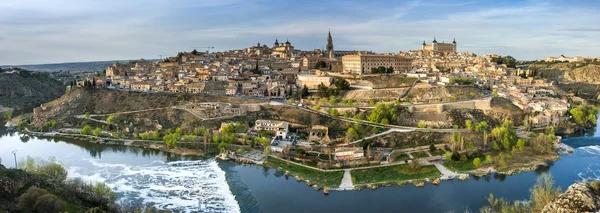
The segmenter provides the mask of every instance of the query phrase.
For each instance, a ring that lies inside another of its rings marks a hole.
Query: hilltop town
[[[63,97],[35,108],[32,114],[21,116],[14,122],[19,128],[39,135],[78,138],[100,143],[128,145],[192,155],[218,155],[222,158],[277,168],[316,188],[343,190],[409,182],[422,186],[423,180],[438,184],[440,179],[465,178],[470,174],[483,174],[493,171],[510,174],[533,169],[559,157],[556,151],[562,149],[560,138],[554,134],[584,130],[596,122],[597,109],[587,102],[596,100],[578,97],[578,92],[565,87],[569,83],[541,67],[565,63],[577,66],[595,66],[597,59],[573,60],[550,58],[546,61],[521,62],[510,56],[482,55],[461,51],[457,41],[423,43],[418,50],[399,51],[395,53],[377,53],[367,50],[335,50],[333,37],[330,32],[325,39],[325,50],[296,50],[290,41],[280,42],[277,38],[271,46],[259,43],[244,49],[218,52],[192,50],[159,60],[136,60],[124,63],[114,63],[103,71],[78,78],[70,82]]]

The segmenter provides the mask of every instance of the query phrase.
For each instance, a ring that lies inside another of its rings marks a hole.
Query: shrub
[[[98,127],[94,129],[93,134],[93,135],[99,137],[97,136],[101,136],[102,129]]]
[[[443,156],[445,160],[452,160],[452,152],[445,152]]]
[[[463,154],[463,155],[460,156],[460,161],[464,161],[468,160],[467,156]]]
[[[19,210],[33,210],[36,202],[38,198],[49,193],[46,190],[38,188],[39,187],[32,186],[23,194],[19,197],[18,206]]]
[[[475,167],[479,167],[481,164],[481,159],[480,158],[476,158],[473,160],[473,164]]]
[[[493,161],[491,155],[487,155],[486,154],[484,163],[492,163]]]
[[[92,129],[92,127],[88,125],[86,125],[81,131],[80,129],[80,134],[87,135],[89,135],[91,133]]]
[[[432,152],[436,151],[436,148],[434,144],[431,144],[429,147],[429,151]]]
[[[51,194],[47,194],[38,198],[35,203],[35,208],[38,212],[49,213],[58,213],[63,211],[65,206],[66,206],[66,203],[55,196]]]
[[[37,168],[37,174],[41,176],[45,177],[56,182],[57,183],[61,183],[66,180],[68,173],[60,164],[52,162],[46,165],[42,165]]]

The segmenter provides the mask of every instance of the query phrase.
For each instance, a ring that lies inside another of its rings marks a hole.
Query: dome
[[[290,42],[286,40],[285,44],[286,44],[290,45],[291,43]]]

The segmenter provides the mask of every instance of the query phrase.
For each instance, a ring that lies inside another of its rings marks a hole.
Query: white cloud
[[[254,14],[247,8],[260,9],[259,3],[237,0],[218,1],[160,0],[133,0],[129,1],[113,0],[100,1],[82,0],[27,0],[23,1],[1,1],[0,7],[0,19],[0,51],[8,54],[0,54],[0,64],[16,64],[144,58],[155,58],[160,54],[172,54],[200,46],[214,46],[220,50],[247,47],[258,42],[269,44],[277,37],[281,40],[289,38],[293,45],[302,49],[322,48],[325,43],[327,29],[331,28],[336,49],[368,49],[379,52],[394,52],[420,48],[421,41],[430,42],[435,35],[441,41],[451,42],[453,38],[457,39],[459,51],[468,51],[480,54],[495,53],[512,55],[519,59],[538,59],[561,54],[570,55],[599,56],[600,44],[594,41],[600,36],[600,29],[591,21],[600,19],[594,8],[575,8],[536,2],[508,7],[476,7],[477,2],[445,2],[413,1],[390,7],[378,5],[366,5],[357,11],[357,3],[343,1],[335,9],[326,13],[320,10],[308,12],[301,8],[286,8],[279,10],[273,5],[264,5],[264,14]]]

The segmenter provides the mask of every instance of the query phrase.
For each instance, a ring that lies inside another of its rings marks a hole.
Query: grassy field
[[[264,164],[269,167],[275,168],[282,171],[288,171],[290,175],[299,177],[304,180],[308,180],[311,184],[315,184],[319,187],[337,188],[340,184],[343,177],[343,171],[327,172],[323,172],[316,170],[296,165],[291,163],[287,166],[285,161],[271,157],[269,156]]]
[[[445,167],[456,172],[464,172],[476,169],[477,168],[473,165],[472,160],[468,160],[466,161],[449,161],[445,163],[444,164]]]
[[[420,158],[425,158],[430,156],[424,151],[420,151],[422,152],[416,152],[412,153],[412,154],[415,159]]]
[[[433,154],[431,155],[434,156],[442,156],[446,151],[442,149],[437,149],[434,151],[429,153]]]
[[[406,154],[403,153],[396,155],[393,157],[395,163],[396,162],[405,162],[403,161],[412,159]]]
[[[432,178],[432,179],[440,177],[441,173],[439,171],[436,167],[432,165],[428,166],[422,166],[420,169],[416,170],[410,167],[409,165],[403,164],[404,165],[399,165],[366,169],[352,170],[351,173],[354,184],[358,184],[383,183],[402,183],[406,181],[412,180],[416,180],[428,178]]]

